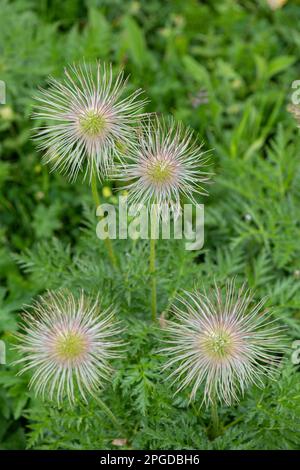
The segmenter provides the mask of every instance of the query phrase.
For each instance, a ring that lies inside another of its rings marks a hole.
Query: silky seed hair
[[[181,209],[181,198],[186,197],[188,201],[196,203],[194,196],[198,194],[207,195],[206,183],[211,179],[212,174],[208,172],[209,157],[197,140],[192,130],[184,127],[181,123],[176,123],[173,118],[164,119],[153,116],[143,123],[137,134],[137,145],[132,146],[126,157],[125,161],[118,167],[116,177],[126,183],[124,187],[128,192],[128,202],[134,204],[143,204],[149,207],[155,203],[160,211],[165,207],[171,207],[175,213],[179,213]]]
[[[110,361],[120,355],[122,344],[121,336],[122,330],[120,323],[115,320],[115,315],[113,307],[102,311],[98,299],[92,300],[83,293],[77,298],[67,290],[55,292],[48,292],[45,296],[41,296],[33,305],[30,313],[26,312],[23,317],[22,330],[17,336],[18,342],[16,348],[22,357],[14,363],[22,366],[19,375],[29,371],[34,371],[29,386],[39,395],[43,398],[47,397],[59,403],[66,397],[72,404],[78,393],[85,401],[88,394],[95,394],[104,381],[110,380],[112,371]]]
[[[252,383],[263,388],[266,377],[274,377],[279,364],[281,355],[285,349],[284,337],[281,328],[271,317],[269,312],[263,309],[266,298],[255,304],[252,292],[244,285],[240,290],[235,287],[235,280],[227,281],[224,293],[217,285],[209,294],[196,291],[177,298],[177,305],[173,306],[174,319],[167,322],[165,329],[167,336],[167,345],[162,352],[168,356],[164,369],[174,369],[169,376],[173,384],[177,384],[177,392],[191,385],[191,399],[195,398],[197,391],[201,388],[204,392],[202,403],[209,405],[216,401],[228,405],[238,401],[240,397]]]
[[[39,147],[44,153],[43,161],[50,164],[53,170],[58,170],[68,175],[71,180],[75,180],[80,170],[85,170],[84,176],[90,179],[95,172],[100,180],[106,178],[113,165],[114,157],[119,156],[135,139],[134,126],[145,116],[139,112],[147,101],[141,98],[141,88],[126,96],[127,80],[121,71],[115,78],[112,69],[112,65],[98,62],[94,68],[91,64],[84,63],[67,67],[64,72],[64,79],[60,80],[50,77],[49,82],[49,88],[41,89],[36,98],[36,104],[33,118],[47,123],[33,130]]]

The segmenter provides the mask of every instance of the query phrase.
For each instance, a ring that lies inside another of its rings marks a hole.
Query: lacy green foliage
[[[7,84],[7,104],[0,106],[0,337],[7,343],[7,366],[0,365],[0,448],[115,449],[112,440],[126,437],[129,448],[266,449],[296,449],[300,447],[299,429],[300,411],[299,369],[291,366],[291,348],[287,353],[277,381],[268,384],[264,392],[252,387],[237,406],[220,410],[225,433],[213,441],[208,440],[209,412],[199,408],[201,389],[194,405],[189,403],[189,390],[173,397],[174,390],[159,371],[162,361],[159,351],[164,334],[163,328],[150,326],[148,243],[144,241],[113,241],[122,269],[117,273],[111,269],[103,244],[95,235],[96,220],[88,186],[83,184],[70,185],[61,175],[53,174],[40,164],[40,158],[30,138],[32,97],[38,86],[44,86],[49,73],[61,78],[63,65],[82,59],[103,59],[125,67],[133,87],[143,87],[151,100],[147,111],[169,112],[193,127],[208,148],[213,148],[215,180],[209,189],[210,197],[199,201],[205,202],[205,244],[201,252],[187,252],[182,241],[159,241],[158,246],[158,307],[161,325],[172,314],[170,306],[179,290],[210,286],[215,279],[220,283],[235,275],[240,285],[245,279],[256,292],[257,299],[269,295],[268,306],[274,308],[274,315],[286,329],[289,343],[300,338],[299,167],[299,132],[293,119],[286,111],[293,80],[299,79],[299,6],[292,2],[272,13],[263,0],[236,2],[230,0],[199,2],[193,0],[168,2],[142,0],[137,2],[87,0],[83,2],[70,0],[42,2],[19,0],[12,2],[1,0],[0,77]],[[82,288],[88,293],[101,295],[103,306],[115,303],[118,316],[126,324],[127,358],[116,363],[112,386],[107,385],[100,396],[119,419],[123,430],[117,429],[93,399],[86,405],[79,402],[73,410],[67,405],[60,409],[38,402],[27,389],[30,375],[16,377],[17,368],[10,366],[15,357],[12,334],[17,330],[19,315],[37,294],[57,287],[68,287],[75,292]],[[114,194],[105,202],[118,202]]]
[[[144,357],[123,369],[121,364],[115,379],[114,389],[106,388],[101,395],[121,422],[121,430],[112,425],[107,417],[92,400],[87,405],[79,404],[72,410],[66,404],[61,410],[54,407],[35,403],[28,413],[30,420],[29,447],[36,448],[65,449],[74,448],[99,449],[116,448],[113,443],[114,439],[127,439],[128,443],[124,448],[165,449],[297,449],[299,445],[298,431],[300,422],[299,396],[300,390],[298,378],[288,364],[281,372],[278,381],[272,383],[263,391],[256,389],[251,390],[238,406],[222,410],[223,434],[211,442],[207,436],[207,430],[210,424],[210,416],[207,411],[189,403],[187,395],[180,395],[174,399],[171,392],[164,384],[165,377],[158,377],[156,368],[159,362],[150,352],[148,359]],[[136,333],[140,332],[140,328],[136,328]]]

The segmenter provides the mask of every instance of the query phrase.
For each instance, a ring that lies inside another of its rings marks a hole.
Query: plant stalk
[[[149,268],[151,287],[151,314],[152,320],[154,323],[157,319],[157,289],[156,266],[156,239],[157,219],[158,215],[156,210],[151,210],[150,219],[151,224],[150,237],[150,260]]]
[[[93,397],[97,403],[103,410],[111,420],[116,426],[120,430],[122,430],[122,428],[118,420],[108,406],[97,396],[93,394],[92,395]]]
[[[108,254],[110,260],[112,265],[115,269],[118,267],[116,256],[115,256],[113,248],[112,243],[109,237],[108,237],[104,239],[104,243],[106,247]],[[91,188],[94,202],[96,206],[96,209],[101,203],[99,193],[97,187],[97,180],[95,172],[94,172],[92,176],[91,184]]]
[[[216,399],[214,397],[211,407],[211,416],[212,422],[211,431],[212,439],[214,439],[220,435],[220,424],[218,412],[218,407]]]
[[[151,309],[152,321],[156,322],[157,316],[157,290],[156,269],[156,241],[155,239],[151,237],[150,240],[150,265],[149,269],[151,278]]]

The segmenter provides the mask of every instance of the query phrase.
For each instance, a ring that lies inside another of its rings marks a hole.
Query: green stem
[[[120,430],[122,430],[122,428],[119,422],[113,413],[107,405],[97,396],[93,394],[92,395],[93,397],[98,404],[103,410],[111,420],[119,429]]]
[[[157,295],[156,274],[156,264],[155,260],[156,254],[156,241],[151,235],[150,242],[150,264],[149,268],[151,279],[151,309],[152,321],[156,322],[157,316]]]
[[[117,261],[113,248],[112,243],[109,237],[108,237],[104,239],[104,241],[108,254],[109,257],[113,267],[117,269]],[[100,198],[97,187],[97,180],[95,172],[94,172],[92,176],[91,185],[92,193],[94,202],[96,206],[96,209],[101,203]]]
[[[211,411],[212,425],[211,427],[212,439],[214,439],[220,435],[220,423],[219,419],[218,410],[217,401],[214,399],[211,406]]]
[[[240,422],[240,421],[244,419],[244,416],[242,415],[225,426],[223,428],[224,431],[228,429],[230,427],[235,425]]]

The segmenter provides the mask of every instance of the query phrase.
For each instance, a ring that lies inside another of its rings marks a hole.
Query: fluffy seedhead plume
[[[280,327],[270,318],[270,313],[263,309],[264,299],[255,304],[253,300],[253,294],[244,285],[241,289],[236,290],[234,281],[229,281],[226,286],[225,292],[216,286],[209,294],[203,294],[199,292],[187,293],[185,297],[178,297],[178,305],[174,307],[174,320],[168,322],[166,327],[168,346],[162,351],[169,356],[165,369],[174,368],[170,376],[178,385],[178,391],[192,384],[191,398],[194,398],[198,389],[203,386],[204,390],[204,396],[203,400],[207,405],[216,401],[229,405],[238,400],[249,385],[254,384],[263,388],[265,377],[274,375],[284,348],[283,338]]]
[[[66,397],[73,403],[77,392],[85,399],[88,393],[95,393],[104,380],[110,379],[111,373],[110,360],[119,356],[119,347],[122,343],[120,339],[121,329],[119,323],[114,320],[114,312],[112,308],[101,311],[98,300],[94,301],[88,298],[82,293],[77,300],[70,291],[61,291],[57,293],[49,292],[34,303],[30,313],[26,313],[23,318],[23,330],[18,336],[18,342],[17,349],[22,356],[15,364],[22,364],[21,374],[29,370],[34,370],[30,383],[36,393],[47,397],[60,403]]]
[[[180,210],[182,196],[195,203],[194,194],[207,194],[205,187],[211,176],[207,169],[208,158],[207,153],[202,150],[202,146],[197,141],[192,130],[184,128],[181,123],[176,123],[173,119],[161,120],[157,118],[151,118],[142,125],[138,137],[137,145],[132,146],[124,163],[118,167],[117,177],[126,183],[125,187],[128,191],[128,201],[134,204],[138,203],[147,205],[156,204],[159,211],[166,207],[171,207],[177,214]]]
[[[140,100],[141,90],[125,95],[126,82],[123,72],[114,77],[111,65],[97,63],[96,70],[90,65],[84,63],[78,66],[74,65],[65,69],[65,78],[60,81],[53,78],[49,79],[49,87],[40,91],[36,98],[36,108],[33,118],[47,122],[44,126],[35,129],[35,136],[41,150],[45,151],[44,162],[51,164],[53,169],[61,170],[69,176],[72,180],[76,178],[79,171],[85,168],[85,175],[91,177],[95,172],[100,179],[105,178],[113,165],[114,157],[120,155],[123,149],[131,145],[135,137],[134,125],[142,118],[140,111],[146,100]]]

